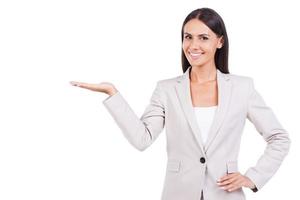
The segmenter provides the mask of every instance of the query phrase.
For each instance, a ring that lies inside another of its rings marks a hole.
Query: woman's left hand
[[[230,173],[220,178],[217,182],[217,183],[221,188],[230,192],[234,191],[242,187],[246,187],[250,188],[250,189],[255,187],[255,185],[248,177],[243,175],[238,172],[234,172],[236,173]]]

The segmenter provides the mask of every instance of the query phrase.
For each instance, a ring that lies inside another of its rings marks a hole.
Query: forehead
[[[193,35],[204,34],[214,35],[214,32],[207,26],[201,21],[198,19],[192,19],[186,23],[184,27],[184,33],[188,33]]]

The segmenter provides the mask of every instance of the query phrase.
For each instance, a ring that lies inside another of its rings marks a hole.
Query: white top
[[[194,107],[194,111],[196,118],[197,124],[198,122],[198,127],[200,128],[201,136],[203,144],[205,144],[208,137],[208,133],[211,126],[212,122],[214,118],[215,112],[217,108],[217,104],[216,106],[202,107]]]

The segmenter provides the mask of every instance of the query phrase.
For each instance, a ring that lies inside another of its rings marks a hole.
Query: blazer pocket
[[[227,164],[227,173],[231,173],[238,172],[238,168],[237,161],[228,161]]]
[[[176,160],[169,160],[167,164],[167,170],[170,171],[175,172],[179,172],[180,170],[181,165],[180,161]]]

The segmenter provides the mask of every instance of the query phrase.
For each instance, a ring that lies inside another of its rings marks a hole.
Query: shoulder
[[[225,74],[225,76],[229,77],[229,78],[232,82],[234,84],[239,84],[244,86],[248,86],[252,84],[253,84],[253,78],[249,76],[234,74]]]
[[[249,82],[250,80],[250,83],[253,79],[252,77],[243,75],[234,74],[230,73],[232,74],[224,74],[227,76],[233,81],[238,82]]]
[[[238,92],[238,93],[242,93],[248,96],[250,94],[251,94],[254,89],[254,81],[252,77],[243,75],[233,74],[226,74],[230,79],[233,86]]]
[[[174,86],[177,82],[177,81],[182,79],[183,77],[183,75],[179,75],[177,76],[164,79],[161,79],[157,81],[157,84],[161,86],[162,87],[169,87]]]

